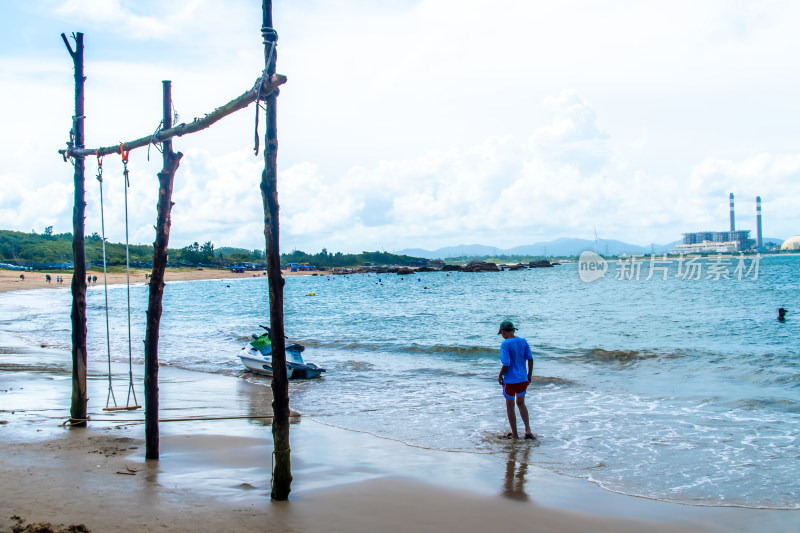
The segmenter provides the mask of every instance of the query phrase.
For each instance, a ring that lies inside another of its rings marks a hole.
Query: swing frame
[[[150,282],[145,339],[145,367],[144,386],[145,408],[145,458],[158,460],[159,455],[158,406],[158,335],[160,326],[172,203],[171,199],[175,175],[184,154],[172,150],[172,138],[204,129],[224,117],[256,101],[265,102],[267,132],[264,136],[264,166],[259,187],[264,211],[264,235],[266,243],[269,290],[270,325],[277,338],[273,346],[274,375],[272,380],[274,421],[272,427],[275,461],[271,486],[271,499],[286,500],[291,489],[291,477],[289,434],[289,397],[284,337],[283,286],[280,265],[279,209],[277,187],[277,158],[278,146],[276,109],[279,86],[286,82],[286,77],[276,73],[278,33],[273,29],[272,0],[262,0],[262,17],[261,32],[264,49],[265,66],[255,85],[244,94],[201,118],[173,127],[171,109],[171,81],[163,80],[163,128],[153,134],[122,145],[129,149],[146,146],[154,142],[162,143],[163,168],[158,174],[159,188],[152,277]],[[71,427],[86,427],[88,398],[86,382],[87,372],[85,254],[84,235],[85,197],[84,156],[113,154],[117,148],[105,147],[92,150],[85,148],[84,121],[84,88],[83,33],[77,32],[73,35],[76,46],[74,51],[64,32],[61,37],[73,61],[75,92],[75,111],[66,150],[58,150],[65,160],[73,164],[74,201],[73,210],[73,253],[75,268],[72,284],[72,381],[73,385],[70,412]]]

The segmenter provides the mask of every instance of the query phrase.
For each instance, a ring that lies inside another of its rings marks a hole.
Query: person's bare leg
[[[517,440],[518,438],[516,419],[515,404],[513,400],[506,399],[507,414],[511,429],[512,437]]]
[[[523,422],[525,429],[525,434],[528,435],[532,434],[529,423],[529,414],[524,400],[524,396],[518,396],[516,399],[516,404]]]

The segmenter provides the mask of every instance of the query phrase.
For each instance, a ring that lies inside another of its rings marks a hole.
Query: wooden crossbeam
[[[226,116],[246,107],[260,97],[262,99],[278,90],[279,86],[287,82],[287,77],[279,74],[273,74],[261,82],[262,78],[256,81],[254,87],[238,97],[201,118],[196,118],[190,123],[182,123],[174,127],[158,131],[155,135],[149,135],[135,140],[112,146],[90,149],[71,146],[58,151],[66,160],[68,157],[79,158],[96,155],[103,156],[120,152],[120,148],[126,151],[133,149],[147,146],[154,142],[161,142],[205,129]],[[263,83],[259,92],[259,82]]]

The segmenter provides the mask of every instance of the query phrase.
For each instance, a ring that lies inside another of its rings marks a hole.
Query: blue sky
[[[762,195],[765,236],[785,238],[800,232],[800,134],[796,125],[800,111],[800,73],[795,56],[800,46],[800,4],[786,1],[565,2],[442,0],[371,2],[363,0],[274,0],[274,20],[280,36],[278,70],[289,78],[278,100],[282,249],[361,251],[479,243],[502,248],[565,237],[614,238],[640,244],[678,240],[681,232],[727,229],[727,193],[736,194],[738,228],[755,230],[755,195]],[[174,104],[183,122],[209,112],[250,88],[263,67],[259,1],[41,0],[1,3],[0,93],[5,104],[0,139],[0,227],[22,231],[71,231],[72,169],[58,155],[66,140],[73,111],[72,65],[59,34],[83,31],[86,45],[87,147],[139,138],[155,130],[160,120],[161,79],[172,79]],[[263,249],[261,202],[258,187],[263,159],[252,156],[254,111],[251,107],[201,133],[175,140],[175,148],[185,154],[175,182],[171,246],[181,246],[196,241]],[[132,242],[153,241],[159,153],[140,149],[131,154],[130,220]],[[104,159],[106,226],[110,240],[124,241],[124,201],[119,157]],[[101,230],[95,160],[87,159],[87,233]]]

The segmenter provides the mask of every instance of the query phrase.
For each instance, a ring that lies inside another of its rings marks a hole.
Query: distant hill
[[[552,241],[538,243],[505,249],[475,244],[441,248],[436,250],[412,249],[401,250],[397,253],[432,259],[443,259],[461,257],[510,255],[515,256],[556,256],[561,257],[576,256],[587,250],[595,251],[595,246],[599,254],[605,256],[644,254],[654,253],[661,254],[673,248],[682,241],[676,241],[665,244],[655,244],[645,246],[627,243],[618,240],[598,239],[596,245],[594,240],[573,238],[559,238]]]
[[[407,249],[397,252],[398,254],[431,259],[440,259],[452,257],[473,256],[486,256],[503,253],[503,249],[482,245],[473,244],[469,245],[461,245],[441,248],[434,251],[430,251],[416,248],[412,249]]]

